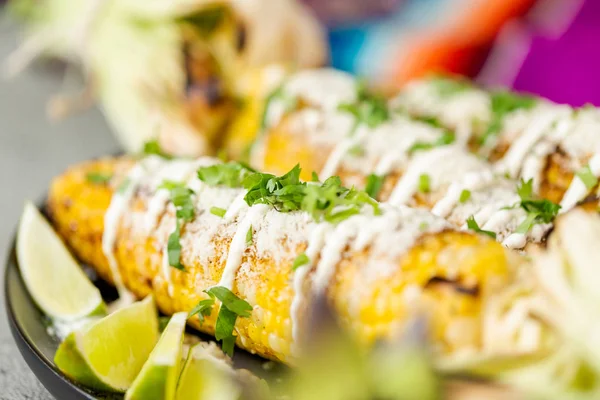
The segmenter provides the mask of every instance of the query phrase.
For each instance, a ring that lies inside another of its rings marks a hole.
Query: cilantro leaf
[[[193,191],[186,187],[184,183],[165,180],[159,188],[169,190],[170,194],[170,201],[174,204],[176,211],[176,225],[175,229],[169,236],[167,243],[167,248],[169,265],[180,270],[185,270],[184,266],[180,263],[181,249],[180,239],[181,231],[181,224],[193,220],[195,213],[195,207],[192,199]]]
[[[552,202],[546,199],[540,200],[529,200],[521,202],[521,207],[529,213],[537,213],[536,223],[548,223],[552,221],[557,215],[561,207],[560,205]]]
[[[236,338],[233,334],[231,336],[223,338],[221,344],[222,342],[222,348],[223,352],[231,357],[233,356],[235,347],[235,342]]]
[[[471,192],[469,190],[465,189],[461,192],[459,200],[460,203],[464,203],[468,201],[471,196]]]
[[[215,329],[215,338],[222,342],[222,350],[232,357],[235,343],[234,329],[236,321],[238,317],[250,317],[252,309],[251,305],[238,297],[226,287],[216,286],[204,291],[211,297],[213,303],[215,298],[222,302],[217,319]],[[205,311],[208,306],[209,302],[204,299],[206,305],[201,309]]]
[[[235,295],[232,291],[225,287],[221,286],[215,286],[205,291],[205,292],[221,301],[222,306],[226,308],[237,315],[241,317],[250,317],[252,309],[252,306],[246,301],[241,299]]]
[[[246,244],[247,246],[251,246],[253,242],[253,229],[252,225],[251,225],[248,230],[246,236]]]
[[[339,222],[354,214],[358,214],[364,205],[370,205],[376,214],[380,214],[379,204],[365,192],[344,188],[339,177],[330,177],[321,184],[308,184],[300,180],[301,168],[297,165],[281,176],[257,172],[248,173],[241,182],[241,186],[248,190],[243,199],[250,206],[257,204],[266,204],[281,212],[289,212],[301,210],[309,213],[317,221],[324,220],[333,223]],[[218,171],[213,171],[202,177],[213,184],[219,184],[223,182]],[[212,207],[210,212],[221,217],[226,211],[218,207]],[[312,179],[318,179],[315,173]]]
[[[172,159],[173,157],[163,151],[158,141],[156,140],[150,140],[145,143],[143,149],[143,154],[148,155],[156,155],[163,158],[168,159]]]
[[[181,270],[185,270],[184,266],[180,262],[181,253],[180,234],[180,225],[177,219],[175,230],[169,236],[167,244],[167,250],[169,265],[177,269]]]
[[[457,94],[463,92],[472,88],[472,84],[465,79],[461,78],[444,76],[435,76],[430,78],[429,82],[434,88],[439,96],[443,98],[448,98]]]
[[[417,151],[428,150],[437,147],[448,145],[454,143],[455,139],[455,135],[449,132],[445,132],[437,138],[434,142],[419,142],[421,141],[416,142],[408,149],[408,153],[411,154]]]
[[[188,317],[189,318],[193,317],[194,315],[198,315],[200,322],[203,323],[205,318],[209,316],[212,312],[213,307],[215,302],[214,298],[210,297],[212,298],[202,300],[189,312]]]
[[[484,144],[490,139],[498,134],[502,130],[504,118],[509,114],[520,109],[531,109],[537,104],[537,100],[533,97],[520,94],[516,94],[508,91],[496,91],[491,94],[491,106],[492,118],[486,130],[479,140],[480,144]]]
[[[98,184],[105,184],[109,182],[112,179],[113,175],[108,173],[92,172],[90,172],[86,174],[86,180],[91,183]]]
[[[517,187],[517,193],[522,201],[517,205],[524,209],[527,213],[526,219],[518,226],[516,231],[519,233],[527,233],[534,224],[543,223],[551,223],[557,215],[561,207],[561,206],[546,199],[535,199],[533,195],[533,182],[532,179],[525,181],[521,180]]]
[[[280,177],[269,174],[255,173],[249,176],[244,180],[243,185],[248,191],[244,199],[249,206],[256,204],[267,204],[272,206],[277,210],[281,212],[288,212],[300,209],[303,196],[306,186],[307,185],[299,180],[301,168],[297,165],[287,173]]]
[[[424,193],[428,193],[430,190],[430,179],[429,175],[425,174],[421,174],[419,177],[418,186],[418,191]]]
[[[351,114],[355,119],[355,125],[351,132],[352,134],[356,129],[357,127],[364,124],[370,128],[374,128],[390,119],[390,114],[385,97],[370,93],[367,88],[364,82],[357,82],[357,97],[355,103],[346,103],[338,105],[338,110],[344,112]]]
[[[517,193],[521,199],[522,200],[528,200],[532,198],[533,192],[533,179],[529,179],[528,181],[524,181],[522,178],[517,186]]]
[[[582,181],[588,190],[590,190],[594,188],[598,183],[598,178],[592,173],[590,167],[588,166],[583,167],[583,168],[576,172],[576,176]]]
[[[240,187],[244,179],[249,175],[255,172],[255,170],[245,164],[234,162],[228,162],[230,163],[211,165],[213,166],[202,167],[198,169],[197,173],[200,180],[211,186],[222,185],[233,188]]]
[[[536,213],[529,213],[526,218],[517,228],[515,232],[524,234],[528,232],[535,223],[538,216],[538,214]]]
[[[131,181],[129,177],[126,177],[120,184],[117,189],[117,193],[120,194],[124,194],[127,190],[131,183]]]
[[[160,187],[170,191],[170,199],[173,203],[176,209],[176,217],[185,221],[191,221],[195,214],[195,210],[192,196],[194,193],[190,188],[186,187],[184,183],[165,180]]]
[[[233,355],[235,341],[235,337],[233,333],[236,320],[237,320],[237,314],[222,306],[219,311],[217,318],[215,329],[215,337],[218,341],[222,341],[222,348],[225,353],[231,356]]]
[[[309,257],[304,253],[302,253],[296,257],[294,261],[292,266],[292,270],[296,270],[296,269],[309,263],[310,261]]]
[[[496,239],[496,233],[494,232],[481,229],[475,220],[473,216],[470,216],[467,220],[467,226],[469,229],[474,231],[488,236],[494,239]]]
[[[376,199],[383,185],[385,178],[385,176],[378,175],[374,174],[370,174],[367,179],[366,188],[365,186],[365,191],[369,196]]]
[[[219,207],[214,206],[210,208],[210,213],[221,218],[223,218],[225,215],[227,211],[227,210],[224,209]]]

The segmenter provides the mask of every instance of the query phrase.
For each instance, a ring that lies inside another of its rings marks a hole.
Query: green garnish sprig
[[[94,172],[90,172],[86,174],[86,180],[91,183],[96,184],[107,184],[112,179],[113,175],[109,173]]]
[[[360,213],[364,206],[371,206],[375,214],[380,214],[379,204],[365,192],[343,187],[339,177],[330,177],[321,184],[313,183],[309,185],[305,182],[300,181],[301,168],[297,165],[287,173],[279,177],[270,174],[256,173],[249,176],[244,180],[243,185],[248,191],[244,199],[249,206],[257,204],[268,204],[280,212],[288,212],[300,210],[310,213],[315,221],[325,221],[336,224],[352,216]]]
[[[428,82],[434,88],[438,95],[442,98],[449,98],[455,95],[473,88],[473,86],[467,79],[456,77],[438,75],[430,78]]]
[[[169,160],[173,158],[173,157],[164,151],[157,140],[151,140],[144,143],[143,149],[142,151],[143,155],[155,155],[163,158]]]
[[[517,110],[522,109],[526,110],[534,107],[537,103],[537,99],[533,97],[520,94],[517,94],[506,91],[496,91],[491,94],[491,106],[492,118],[484,134],[480,137],[479,142],[481,145],[485,145],[490,139],[494,137],[502,130],[505,117],[509,114]]]
[[[468,229],[473,230],[474,232],[486,235],[492,238],[492,239],[496,239],[496,234],[495,232],[481,229],[478,224],[474,218],[474,216],[470,216],[467,220],[467,225]]]
[[[533,179],[526,181],[521,180],[517,187],[517,193],[521,200],[516,206],[523,208],[527,213],[527,217],[517,228],[516,232],[525,234],[530,230],[533,225],[543,223],[549,223],[553,221],[558,214],[561,206],[546,199],[535,199],[533,195]]]
[[[185,268],[180,262],[181,254],[181,227],[184,223],[192,220],[195,215],[195,210],[192,198],[194,192],[183,183],[170,181],[166,180],[159,188],[169,190],[170,194],[170,198],[176,209],[176,225],[175,229],[169,236],[167,243],[167,250],[169,265],[184,272]]]
[[[577,171],[575,174],[582,182],[588,190],[590,190],[594,188],[598,183],[598,177],[595,176],[592,172],[588,164],[586,166]]]
[[[241,165],[235,166],[230,163],[211,166],[210,174],[206,174],[206,167],[200,169],[198,175],[200,179],[211,186],[219,185],[244,187],[247,191],[244,200],[250,206],[257,204],[266,204],[281,212],[304,211],[309,213],[316,222],[325,221],[336,224],[355,214],[359,214],[365,206],[371,206],[376,216],[381,213],[378,203],[365,192],[343,187],[339,177],[330,177],[322,183],[318,182],[307,183],[300,180],[301,168],[297,165],[284,175],[280,176],[253,171]]]
[[[412,154],[417,151],[428,150],[438,147],[449,145],[455,142],[455,135],[450,132],[443,132],[435,141],[429,142],[424,142],[420,141],[416,142],[408,149],[408,153]]]
[[[390,119],[390,112],[385,97],[369,92],[364,82],[360,81],[357,84],[357,99],[352,103],[343,103],[338,106],[338,110],[344,112],[351,114],[355,118],[355,123],[351,133],[352,135],[360,125],[365,125],[370,128],[374,128]]]
[[[210,298],[202,300],[190,311],[188,319],[197,314],[201,324],[212,313],[216,300],[220,300],[221,304],[217,318],[215,329],[215,338],[221,342],[223,351],[231,356],[233,355],[236,337],[233,333],[236,321],[238,317],[246,318],[251,316],[252,307],[249,303],[236,296],[232,291],[225,287],[221,286],[216,286],[204,291]]]
[[[234,162],[227,162],[229,163],[217,164],[210,166],[202,167],[197,170],[198,178],[202,181],[211,186],[221,185],[233,188],[238,188],[242,186],[242,183],[246,177],[258,171],[256,171],[244,163]]]

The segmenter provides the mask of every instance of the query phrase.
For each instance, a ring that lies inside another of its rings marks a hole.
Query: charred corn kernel
[[[433,338],[445,352],[480,346],[481,303],[486,296],[512,279],[514,269],[522,260],[510,257],[502,246],[486,237],[448,230],[422,234],[408,250],[392,257],[379,254],[375,257],[371,248],[355,249],[347,246],[339,255],[341,260],[333,265],[332,277],[326,288],[328,298],[342,321],[366,344],[399,334],[408,318],[421,313],[431,320]],[[140,297],[153,292],[159,309],[168,314],[190,310],[201,300],[207,298],[203,290],[218,284],[223,274],[236,225],[225,225],[207,240],[202,233],[215,227],[211,223],[191,221],[183,228],[181,261],[186,271],[168,268],[166,276],[162,262],[163,247],[174,220],[174,211],[168,208],[159,216],[156,228],[148,233],[140,233],[132,221],[146,215],[148,189],[142,186],[135,194],[130,206],[118,227],[115,248],[119,271],[126,286]],[[293,362],[293,325],[302,321],[292,319],[291,308],[295,293],[292,284],[294,273],[291,269],[294,258],[306,248],[308,239],[302,236],[295,243],[288,235],[279,239],[277,226],[266,235],[255,237],[253,243],[242,255],[242,260],[235,276],[233,292],[253,306],[250,318],[237,318],[235,330],[238,346],[271,359]],[[80,259],[95,267],[102,278],[112,281],[111,271],[102,249],[103,217],[110,204],[110,198],[130,163],[126,161],[102,160],[73,167],[53,182],[49,195],[48,208],[56,228]],[[85,173],[99,170],[115,171],[115,179],[108,186],[86,182]],[[201,325],[197,316],[189,320],[189,324],[206,333],[214,334],[217,312],[213,311]],[[272,249],[259,256],[257,243],[268,239]],[[474,331],[457,338],[456,332],[472,326]],[[208,218],[209,212],[198,211],[197,219]],[[279,258],[275,258],[272,248],[281,248]],[[273,216],[266,215],[261,223],[268,223]],[[212,221],[216,223],[223,220],[211,215]],[[207,262],[200,261],[207,254],[211,254]],[[199,249],[196,245],[199,240],[205,244]],[[294,230],[288,230],[286,234],[299,234]]]

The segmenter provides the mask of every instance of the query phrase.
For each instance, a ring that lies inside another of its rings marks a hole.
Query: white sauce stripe
[[[222,286],[232,290],[236,275],[242,261],[243,254],[247,246],[246,237],[249,229],[263,219],[269,209],[269,206],[264,204],[260,204],[250,207],[243,220],[239,223],[235,234],[230,245],[225,268],[224,268],[222,276],[217,286]]]
[[[307,264],[299,267],[294,271],[293,282],[294,297],[293,297],[290,310],[292,329],[292,338],[295,345],[299,344],[301,329],[302,313],[305,309],[307,294],[305,291],[305,281],[325,243],[327,236],[332,229],[331,225],[326,223],[322,223],[315,226],[309,238],[307,247],[305,253],[309,260]],[[294,352],[298,351],[297,346],[294,346]]]
[[[502,159],[497,164],[499,171],[508,173],[510,177],[515,178],[519,175],[524,159],[535,145],[548,132],[552,125],[557,119],[556,110],[550,109],[546,112],[542,112],[538,113],[524,131],[511,145],[509,149]]]
[[[563,213],[575,207],[578,202],[584,199],[589,192],[589,190],[579,176],[575,175],[560,204],[561,208],[560,212]],[[588,165],[592,174],[596,177],[600,177],[600,154],[595,154],[590,160]]]
[[[155,173],[156,168],[161,165],[161,160],[157,157],[148,157],[141,161],[131,168],[124,181],[126,185],[123,189],[116,191],[111,198],[111,202],[104,216],[104,227],[102,239],[102,250],[108,262],[114,282],[119,294],[120,301],[126,304],[134,299],[133,294],[129,292],[124,285],[118,262],[114,253],[114,248],[118,230],[123,214],[128,208],[131,200],[139,186],[141,180],[146,176]]]

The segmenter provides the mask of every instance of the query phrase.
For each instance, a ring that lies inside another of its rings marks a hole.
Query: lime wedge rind
[[[101,391],[124,392],[129,388],[148,358],[158,339],[158,321],[156,308],[152,296],[147,298],[115,312],[72,333],[61,344],[56,353],[54,361],[58,368],[66,375],[75,381],[85,386]]]
[[[82,270],[77,262],[50,225],[31,202],[26,202],[21,218],[17,238],[17,254],[22,278],[32,298],[39,308],[53,320],[67,321],[75,321],[82,318],[94,315],[103,315],[107,312],[99,290],[95,287]]]
[[[187,313],[181,312],[173,315],[148,359],[125,396],[125,400],[171,400],[174,398],[177,382],[179,375],[182,355],[183,339],[187,317]]]

